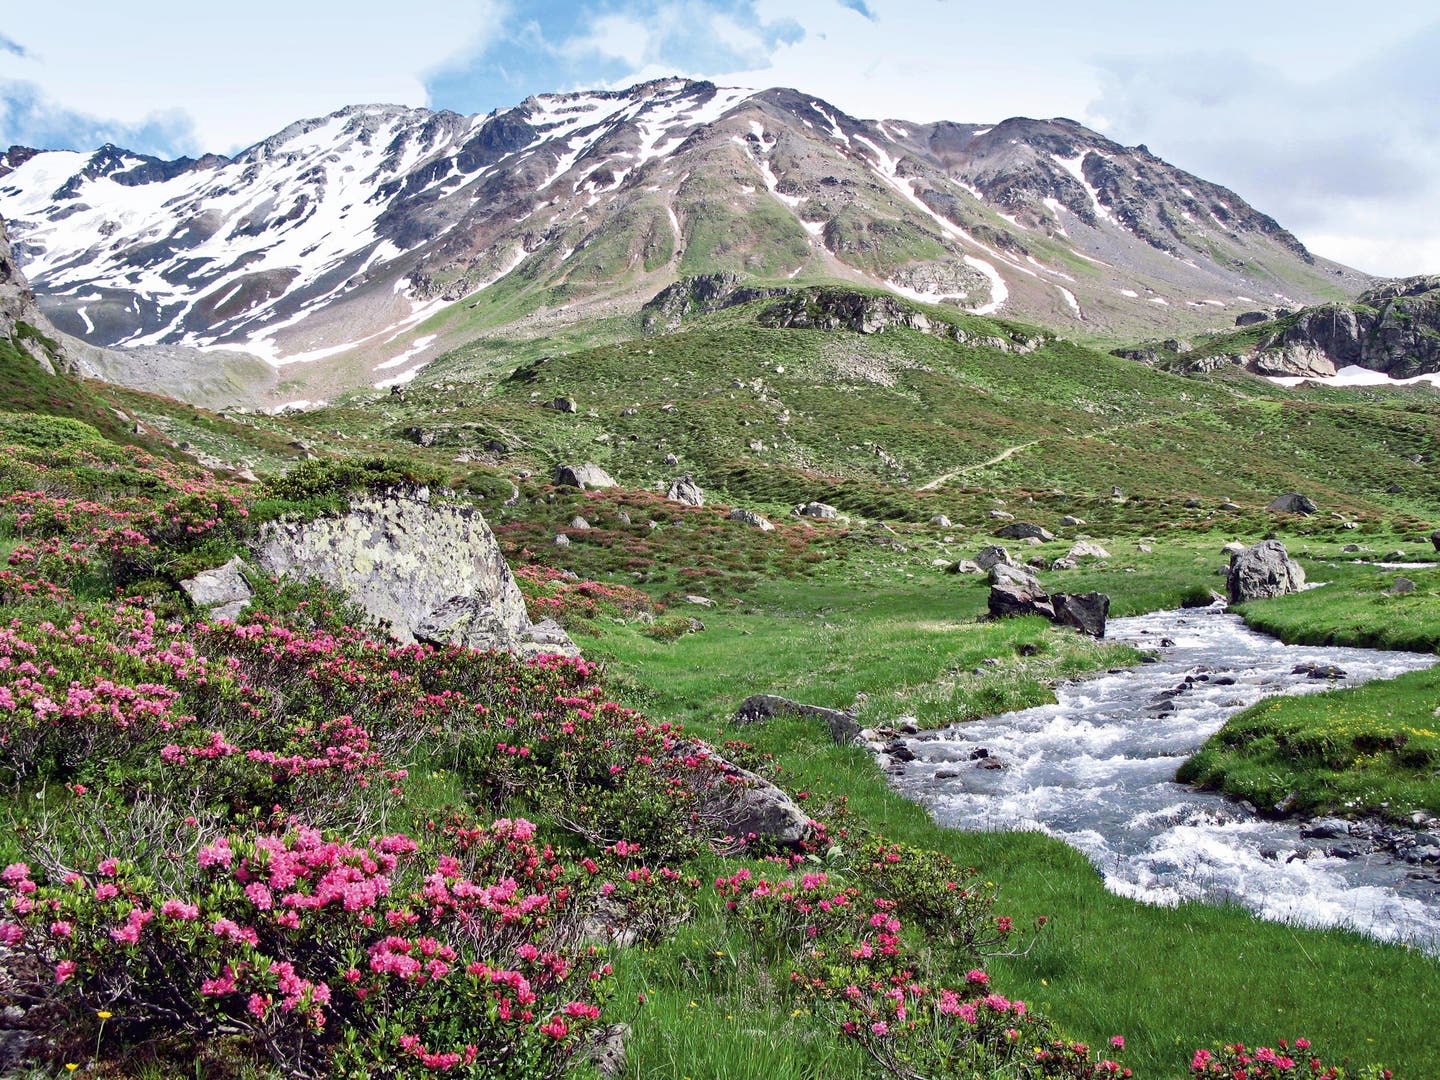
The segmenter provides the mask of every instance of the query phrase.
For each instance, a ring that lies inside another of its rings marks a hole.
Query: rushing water
[[[1360,649],[1288,646],[1246,628],[1240,619],[1215,607],[1111,620],[1108,637],[1159,651],[1161,661],[1058,687],[1058,703],[959,725],[908,742],[917,757],[896,781],[904,792],[927,805],[942,825],[972,829],[1039,828],[1088,854],[1112,891],[1159,904],[1192,899],[1232,899],[1269,918],[1312,925],[1355,927],[1380,938],[1408,941],[1432,952],[1440,951],[1440,885],[1435,875],[1388,855],[1329,856],[1337,842],[1303,839],[1298,822],[1263,820],[1229,799],[1174,783],[1176,768],[1235,713],[1267,696],[1308,692],[1398,675],[1435,664],[1436,656]],[[1339,684],[1291,672],[1307,662],[1338,666],[1348,674]],[[984,768],[995,757],[1004,768]]]

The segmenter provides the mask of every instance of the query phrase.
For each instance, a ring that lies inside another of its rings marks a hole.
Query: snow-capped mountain
[[[1368,283],[1363,275],[1313,257],[1292,235],[1233,193],[1169,166],[1142,147],[1124,148],[1072,121],[1012,119],[995,125],[859,120],[794,89],[752,91],[672,78],[619,91],[540,96],[482,117],[388,106],[359,106],[295,124],[234,156],[161,161],[108,145],[90,154],[13,148],[0,159],[0,214],[9,220],[17,256],[56,326],[95,344],[240,348],[275,363],[343,357],[355,382],[402,382],[430,356],[463,340],[475,294],[496,284],[533,294],[527,310],[604,296],[638,304],[680,275],[726,270],[772,280],[836,277],[882,285],[908,297],[1102,333],[1169,331],[1229,322],[1224,311],[1352,296]]]

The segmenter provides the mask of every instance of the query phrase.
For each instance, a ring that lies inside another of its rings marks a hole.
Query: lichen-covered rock
[[[982,570],[987,572],[998,564],[1013,564],[1012,557],[1005,547],[998,545],[989,545],[978,554],[975,561]]]
[[[237,555],[220,567],[203,572],[179,584],[197,608],[204,609],[210,618],[225,620],[234,620],[253,597],[253,593],[243,573],[244,561]]]
[[[1299,591],[1306,581],[1303,570],[1290,558],[1284,544],[1277,540],[1266,540],[1232,556],[1227,582],[1228,597],[1231,603],[1240,603],[1250,600],[1276,597]]]
[[[826,520],[834,520],[838,518],[838,512],[835,507],[815,501],[798,506],[794,512],[800,516]]]
[[[518,586],[484,518],[473,506],[432,502],[427,490],[356,495],[346,512],[302,522],[283,521],[268,523],[261,532],[258,557],[261,568],[272,575],[320,581],[342,592],[371,616],[389,624],[391,635],[403,642],[418,640],[529,654],[540,651],[573,652],[574,646],[540,649]]]

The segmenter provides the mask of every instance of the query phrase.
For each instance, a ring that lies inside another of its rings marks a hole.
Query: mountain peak
[[[669,76],[620,89],[543,94],[481,117],[387,104],[356,105],[292,124],[234,157],[166,162],[106,146],[89,155],[11,151],[4,160],[0,212],[12,219],[16,251],[56,326],[98,344],[228,346],[277,361],[350,357],[379,384],[411,376],[427,356],[463,340],[466,318],[446,315],[437,333],[417,333],[422,321],[488,288],[526,295],[525,311],[606,296],[635,307],[680,276],[721,272],[774,281],[856,280],[916,300],[1130,337],[1187,334],[1270,300],[1298,303],[1353,297],[1369,279],[1314,258],[1284,229],[1235,194],[1065,119],[1009,118],[994,124],[861,120],[802,90],[780,87],[758,91]]]

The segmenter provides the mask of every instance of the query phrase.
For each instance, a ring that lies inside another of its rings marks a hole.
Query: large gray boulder
[[[180,586],[196,607],[205,611],[209,618],[234,621],[253,597],[253,592],[243,573],[244,561],[237,555],[220,567],[206,571],[181,582]]]
[[[797,845],[812,836],[814,824],[798,803],[773,783],[723,758],[706,745],[694,742],[676,751],[709,759],[714,769],[713,781],[695,793],[699,820],[706,822],[712,831],[738,844],[759,841],[788,847]]]
[[[473,507],[456,503],[433,503],[426,489],[355,495],[346,512],[305,521],[274,521],[262,528],[258,554],[259,567],[271,575],[320,581],[342,593],[376,619],[388,624],[392,636],[403,642],[418,640],[531,655],[546,650],[574,655],[574,644],[554,639],[555,648],[541,648],[549,631],[536,638],[521,592],[483,516]]]
[[[1430,536],[1430,540],[1437,551],[1440,551],[1440,529],[1436,529]]]
[[[557,465],[553,474],[553,482],[558,486],[574,487],[583,490],[595,490],[618,486],[616,482],[604,469],[592,463],[586,463],[578,465]]]
[[[692,507],[704,507],[704,493],[691,476],[687,474],[674,480],[670,486],[667,495],[668,500]]]
[[[1227,581],[1228,600],[1233,604],[1256,599],[1271,598],[1299,591],[1305,583],[1304,571],[1289,556],[1285,546],[1279,540],[1266,540],[1232,556]]]
[[[1068,551],[1065,558],[1077,561],[1082,558],[1110,559],[1110,554],[1108,550],[1099,545],[1089,541],[1076,541]]]
[[[1318,512],[1318,505],[1307,496],[1299,493],[1287,493],[1278,497],[1269,505],[1268,509],[1273,512],[1283,512],[1294,513],[1308,516]]]
[[[1091,636],[1098,638],[1104,638],[1110,602],[1107,594],[1095,592],[1080,594],[1055,593],[1051,598],[1055,614],[1057,624],[1074,627]]]
[[[794,716],[817,719],[825,723],[833,739],[839,744],[847,745],[859,735],[861,728],[851,715],[842,711],[797,702],[777,695],[757,694],[745,699],[737,709],[733,717],[733,723],[738,726],[762,722],[776,716]]]
[[[1043,542],[1053,541],[1055,538],[1053,534],[1038,524],[1026,521],[1017,521],[998,529],[994,535],[1000,538],[1018,540],[1037,539]]]
[[[987,602],[989,614],[994,618],[1004,618],[1037,614],[1054,622],[1056,613],[1048,595],[1042,589],[1011,581],[1002,581],[992,584]]]

